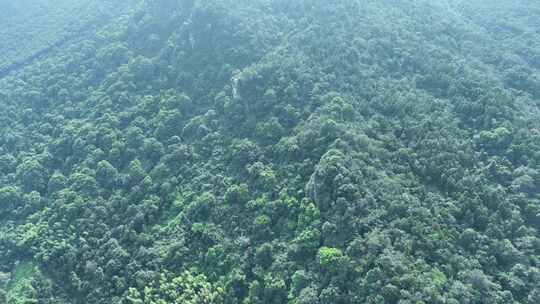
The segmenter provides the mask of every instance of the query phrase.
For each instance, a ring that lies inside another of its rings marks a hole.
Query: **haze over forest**
[[[540,1],[534,0],[207,0],[0,0],[0,304],[540,304]]]

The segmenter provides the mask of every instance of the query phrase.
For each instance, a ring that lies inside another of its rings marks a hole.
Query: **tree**
[[[131,161],[128,168],[127,172],[130,186],[133,186],[137,184],[145,178],[147,174],[143,167],[141,163],[138,159],[134,159],[136,160]]]
[[[134,288],[129,288],[128,292],[125,298],[130,304],[145,303],[154,303],[158,304],[165,303],[207,304],[215,304],[222,303],[224,292],[221,287],[212,285],[203,274],[199,274],[186,270],[178,276],[174,276],[169,273],[163,273],[159,278],[155,285],[149,285],[143,288],[143,293]]]
[[[117,183],[118,173],[118,172],[107,160],[103,160],[99,162],[98,162],[96,170],[96,178],[99,183],[103,186],[109,188],[109,189]]]
[[[0,172],[4,174],[7,174],[11,172],[15,166],[15,164],[17,161],[13,155],[9,154],[5,154],[0,156]]]
[[[71,185],[70,188],[82,194],[89,196],[95,196],[98,189],[98,185],[95,179],[92,175],[81,172],[76,172],[69,177],[69,181]]]
[[[341,260],[342,260],[343,256],[343,255],[340,249],[329,247],[321,247],[318,252],[319,262],[320,265],[325,269],[327,269],[333,271],[337,270],[339,268]]]
[[[47,174],[46,170],[37,160],[33,159],[28,159],[17,166],[16,171],[24,191],[30,192],[34,190],[42,193],[45,191],[47,184]]]
[[[243,204],[247,202],[249,198],[249,190],[247,185],[245,184],[241,184],[239,185],[233,185],[228,188],[225,193],[224,198],[225,202],[229,204]]]
[[[61,173],[57,171],[55,172],[54,172],[49,180],[47,187],[47,193],[50,195],[63,189],[66,188],[67,184],[67,178]]]
[[[17,187],[9,186],[4,187],[0,188],[0,215],[4,216],[12,213],[17,209],[22,207],[23,200],[22,199],[22,195],[20,191]]]

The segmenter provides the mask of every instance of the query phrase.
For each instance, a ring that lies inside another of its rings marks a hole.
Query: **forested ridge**
[[[90,0],[70,1],[66,0],[54,1],[32,0],[19,0],[11,2],[4,1],[0,15],[0,37],[2,37],[0,64],[0,77],[29,63],[40,56],[47,55],[51,49],[62,46],[68,40],[91,34],[92,30],[113,18],[115,10],[121,10],[134,1],[129,0],[117,3],[105,0]]]
[[[540,304],[540,1],[436,0],[196,0],[66,1],[25,0],[0,3],[0,297],[0,304],[166,304],[170,303],[413,304]]]

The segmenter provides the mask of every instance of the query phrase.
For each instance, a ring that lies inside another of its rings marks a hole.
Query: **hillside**
[[[358,0],[237,0],[51,1],[0,2],[1,51],[0,64],[0,303],[94,304],[239,303],[347,304],[351,303],[540,304],[540,3],[536,1]]]
[[[20,0],[12,2],[3,1],[0,13],[0,37],[2,41],[0,48],[0,76],[2,77],[19,68],[29,64],[37,58],[44,58],[56,47],[60,47],[71,40],[93,34],[94,30],[107,23],[116,16],[115,12],[125,10],[129,4],[135,2],[130,0],[117,3],[105,0],[54,1],[32,0]]]

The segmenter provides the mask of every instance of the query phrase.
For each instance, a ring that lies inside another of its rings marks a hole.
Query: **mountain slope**
[[[113,13],[106,23],[93,23],[94,33],[71,39],[0,79],[0,270],[15,279],[4,285],[8,304],[31,298],[41,303],[533,303],[539,302],[540,215],[540,127],[538,109],[538,4],[532,1],[494,5],[486,1],[329,1],[193,1],[145,0]],[[21,284],[26,284],[26,295],[19,292]]]

